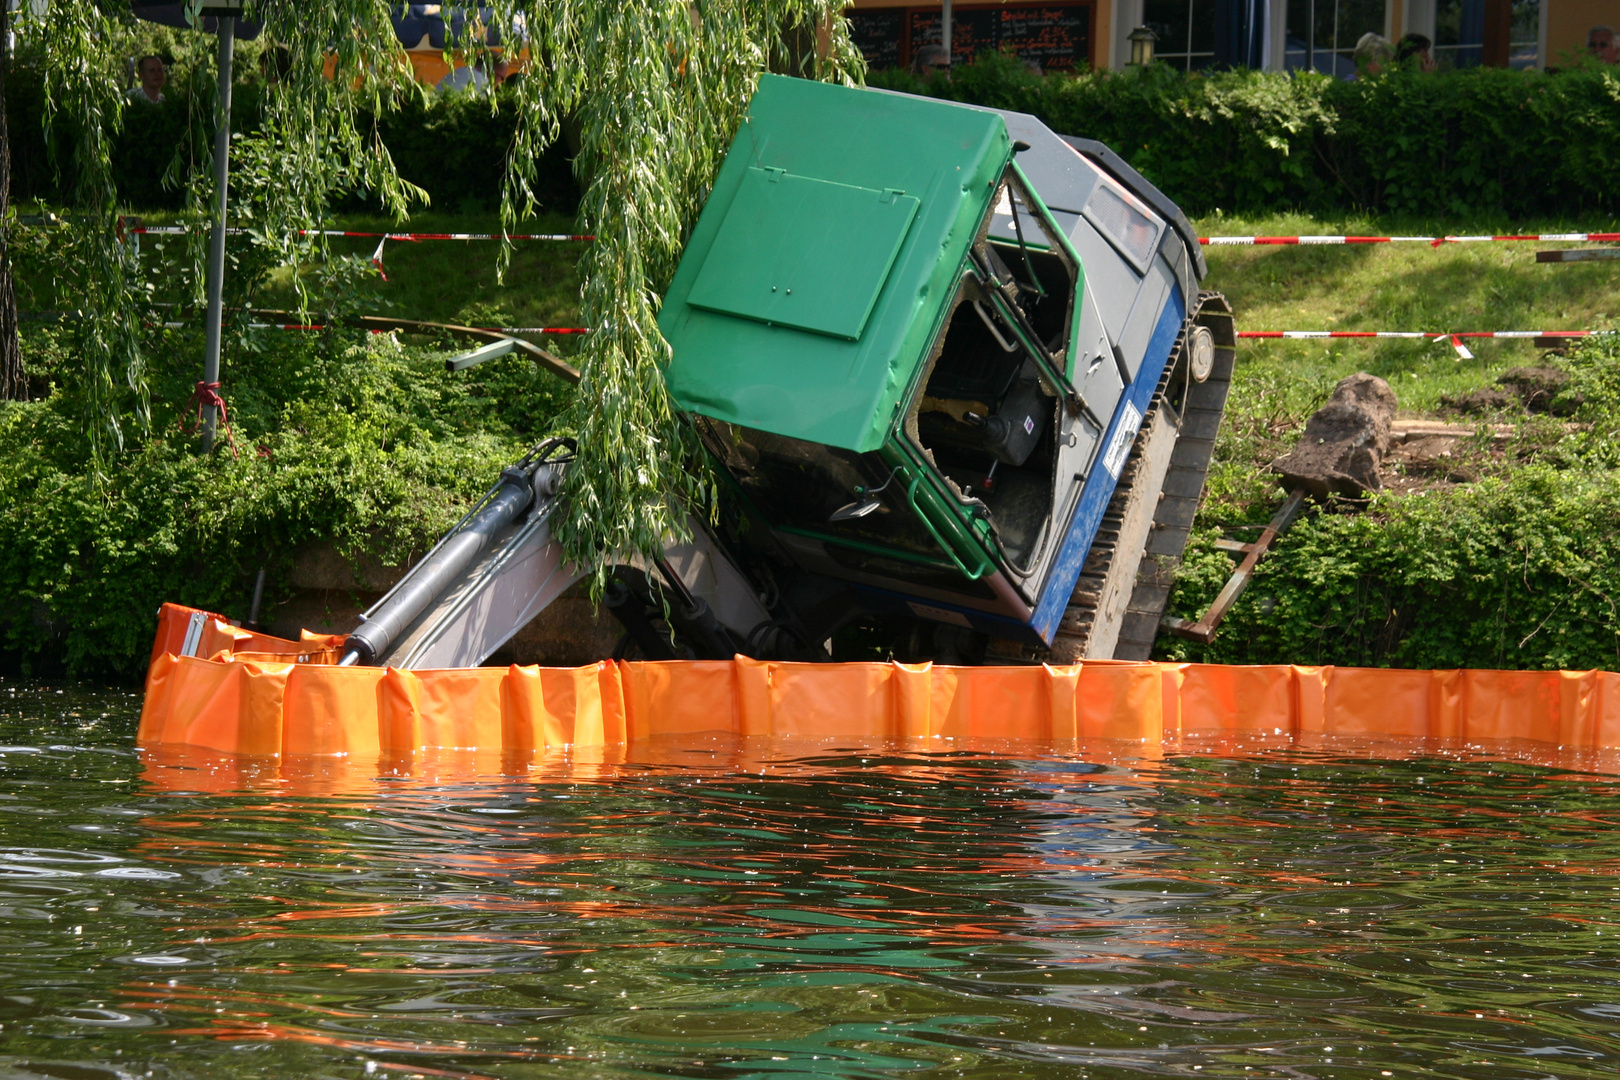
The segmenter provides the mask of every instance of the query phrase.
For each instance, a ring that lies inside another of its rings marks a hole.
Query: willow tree
[[[859,78],[864,67],[846,32],[841,0],[488,0],[470,25],[494,28],[508,50],[526,54],[524,76],[511,94],[490,97],[491,109],[516,109],[516,132],[505,163],[501,218],[508,229],[536,208],[537,162],[567,121],[579,135],[575,168],[584,185],[579,226],[597,238],[581,259],[581,317],[593,330],[576,361],[584,377],[568,413],[558,422],[579,440],[556,532],[570,555],[585,566],[599,564],[603,552],[656,549],[683,518],[679,509],[700,495],[701,480],[688,467],[689,441],[659,373],[669,351],[656,326],[659,301],[760,75],[768,69],[846,83]],[[264,21],[264,34],[290,51],[290,72],[268,88],[263,131],[289,182],[277,190],[261,233],[284,236],[319,223],[331,196],[342,188],[368,188],[399,214],[410,197],[378,136],[360,118],[378,116],[407,91],[410,73],[393,35],[388,0],[246,0],[244,16]],[[89,300],[96,325],[83,347],[93,438],[121,440],[112,398],[119,375],[138,396],[144,395],[127,260],[114,238],[115,192],[108,151],[120,110],[112,22],[128,15],[128,0],[53,1],[26,20],[46,51],[49,98],[74,122],[78,223],[95,258],[101,283]],[[489,48],[483,34],[457,45],[473,55]],[[301,257],[294,241],[287,239],[286,258]]]
[[[137,267],[116,226],[120,208],[111,154],[124,120],[125,43],[135,18],[130,0],[30,0],[11,14],[19,47],[37,57],[43,77],[49,145],[68,148],[68,160],[58,162],[71,203],[65,242],[82,283],[74,345],[81,362],[79,394],[83,401],[85,434],[94,468],[125,446],[124,418],[132,414],[142,430],[150,424]],[[409,84],[409,68],[399,53],[385,0],[249,0],[248,10],[296,59],[291,71],[268,93],[264,126],[288,182],[274,189],[268,235],[279,237],[289,262],[299,259],[297,231],[318,223],[331,196],[344,187],[372,190],[390,210],[402,215],[408,194],[374,129],[363,128],[360,117],[377,115],[392,104],[397,89]],[[200,194],[210,187],[181,174],[175,181]],[[201,16],[205,0],[186,0],[193,19]]]
[[[507,164],[501,215],[509,230],[520,213],[536,208],[532,185],[541,151],[560,134],[564,117],[577,126],[579,149],[574,168],[586,184],[580,210],[581,228],[597,237],[582,259],[581,318],[593,330],[577,359],[583,378],[564,423],[579,441],[555,534],[579,565],[601,566],[603,552],[656,550],[680,520],[675,510],[699,495],[699,476],[688,470],[688,439],[660,375],[669,350],[655,323],[661,297],[761,73],[772,69],[825,80],[851,81],[865,68],[848,37],[842,0],[506,0],[495,8],[507,41],[526,40],[530,61],[511,101],[519,120]]]

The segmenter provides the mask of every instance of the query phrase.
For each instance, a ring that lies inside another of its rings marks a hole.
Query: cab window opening
[[[1009,322],[1000,314],[982,285],[971,274],[962,280],[949,318],[906,414],[905,436],[939,472],[954,496],[989,522],[1002,550],[1003,560],[1018,573],[1036,555],[1053,505],[1055,449],[1052,433],[1059,407]]]

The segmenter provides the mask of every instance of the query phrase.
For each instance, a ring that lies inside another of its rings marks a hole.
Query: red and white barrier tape
[[[1200,237],[1199,244],[1207,246],[1321,246],[1398,243],[1427,243],[1436,248],[1449,243],[1507,242],[1620,242],[1620,232],[1603,233],[1565,233],[1509,235],[1376,236],[1330,235],[1262,236],[1226,236]],[[504,234],[471,233],[380,232],[348,230],[299,230],[296,235],[359,238],[377,238],[384,244],[389,240],[419,241],[432,240],[500,240]],[[507,234],[503,238],[513,241],[543,241],[594,242],[594,234]],[[131,226],[126,229],[120,224],[120,231],[141,235],[187,235],[193,230],[185,226]],[[232,235],[246,234],[252,230],[232,226],[225,231]]]
[[[1301,340],[1326,339],[1424,339],[1444,340],[1449,343],[1462,359],[1471,359],[1473,355],[1463,343],[1463,339],[1504,339],[1577,338],[1616,333],[1620,331],[1565,331],[1530,330],[1524,331],[1448,332],[1342,331],[1239,331],[1236,336],[1242,339],[1278,339]]]
[[[320,235],[332,237],[379,238],[402,240],[502,240],[502,234],[480,233],[416,233],[337,230],[299,230],[297,235],[303,236]],[[580,234],[509,234],[504,238],[516,241],[593,241],[595,236]],[[141,226],[127,228],[128,233],[148,235],[187,235],[193,230],[184,226]],[[225,230],[232,235],[246,234],[252,230],[234,227]]]
[[[589,328],[573,327],[467,327],[470,329],[493,333],[570,335],[590,333]],[[326,324],[284,324],[255,322],[247,324],[249,329],[292,330],[318,330],[327,329]],[[180,322],[165,322],[159,325],[167,329],[177,329],[184,328],[190,324]],[[393,331],[385,329],[372,329],[371,333],[387,333]]]
[[[1385,331],[1309,331],[1255,330],[1236,332],[1239,339],[1302,340],[1339,339],[1398,339],[1446,341],[1464,358],[1473,358],[1463,343],[1463,339],[1503,339],[1524,340],[1541,338],[1574,339],[1620,333],[1613,330],[1545,330],[1445,332]],[[588,327],[508,326],[504,327],[472,327],[466,328],[492,333],[515,334],[578,335],[592,332]],[[325,324],[301,324],[249,323],[249,329],[300,330],[325,330]],[[165,328],[181,328],[189,324],[177,322],[162,323]],[[390,330],[373,330],[372,333],[386,333]]]
[[[385,282],[389,280],[382,261],[385,245],[390,240],[413,241],[444,240],[465,241],[502,239],[504,234],[476,233],[438,233],[396,232],[385,233],[349,230],[298,230],[296,235],[357,238],[378,238],[379,242],[370,259]],[[121,219],[119,237],[121,241],[125,232],[138,235],[187,235],[192,231],[184,226],[136,226],[125,228]],[[579,234],[506,234],[504,238],[511,241],[593,241],[595,236]],[[227,234],[240,235],[251,231],[243,228],[226,228]]]
[[[1200,238],[1200,243],[1207,246],[1253,246],[1381,244],[1386,243],[1427,243],[1436,248],[1449,243],[1504,242],[1620,242],[1620,233],[1560,233],[1554,234],[1513,235],[1381,236],[1312,235],[1300,236],[1224,236]]]

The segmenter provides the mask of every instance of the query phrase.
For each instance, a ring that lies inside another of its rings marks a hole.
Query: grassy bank
[[[333,540],[346,552],[396,560],[429,540],[526,444],[548,432],[566,387],[514,357],[451,376],[442,367],[453,342],[350,333],[250,332],[229,342],[224,371],[236,448],[201,460],[180,428],[202,354],[197,330],[152,331],[152,429],[93,480],[78,431],[70,326],[28,325],[24,348],[44,398],[0,408],[0,611],[9,612],[2,645],[13,663],[132,675],[142,668],[155,604],[171,599],[243,615],[259,568],[266,568],[270,604],[287,595],[287,569],[300,545]],[[1572,434],[1546,418],[1498,417],[1520,425],[1512,441],[1479,440],[1471,460],[1476,482],[1427,485],[1420,494],[1383,497],[1366,509],[1324,508],[1285,537],[1213,647],[1161,640],[1167,655],[1239,661],[1524,666],[1616,666],[1620,566],[1608,540],[1620,501],[1609,418],[1620,415],[1620,397],[1606,390],[1620,353],[1590,349],[1574,366],[1587,391],[1580,419],[1596,427]],[[1227,292],[1245,329],[1595,329],[1620,324],[1620,265],[1536,265],[1534,244],[1209,249],[1209,287]],[[1444,397],[1488,385],[1507,368],[1538,362],[1528,342],[1480,342],[1467,362],[1443,345],[1400,342],[1245,342],[1206,503],[1174,606],[1189,615],[1211,599],[1232,562],[1212,545],[1222,528],[1266,520],[1282,495],[1263,467],[1287,448],[1339,377],[1364,369],[1390,380],[1407,415],[1432,414]],[[384,260],[389,280],[351,274],[335,304],[345,310],[484,325],[574,325],[578,244],[520,243],[504,283],[497,281],[492,242],[389,242]],[[1196,223],[1203,234],[1421,234],[1616,230],[1617,222],[1333,219],[1281,215],[1258,218],[1210,217]],[[142,255],[160,300],[184,298],[180,243],[147,240]],[[422,232],[494,232],[494,217],[421,215],[409,227]],[[271,275],[250,302],[266,308],[291,305],[290,277]],[[375,240],[335,240],[334,252],[369,259]],[[24,307],[52,307],[43,277],[30,281]],[[525,232],[571,232],[561,219],[525,224]],[[388,223],[355,218],[344,227],[384,232]]]
[[[1436,667],[1620,667],[1620,564],[1610,542],[1620,488],[1613,451],[1620,400],[1608,387],[1620,364],[1620,343],[1593,344],[1565,360],[1546,360],[1526,341],[1470,341],[1473,360],[1462,360],[1447,344],[1398,341],[1253,341],[1242,343],[1229,407],[1205,499],[1172,609],[1185,617],[1203,611],[1232,571],[1233,559],[1213,546],[1219,536],[1250,540],[1284,496],[1265,466],[1292,446],[1309,414],[1343,376],[1366,370],[1391,382],[1405,417],[1435,417],[1477,426],[1478,434],[1449,448],[1443,470],[1405,477],[1401,463],[1386,467],[1393,490],[1365,505],[1339,504],[1313,509],[1277,546],[1211,646],[1160,638],[1166,657],[1245,663],[1322,663]],[[1423,245],[1209,249],[1210,286],[1228,293],[1244,329],[1466,331],[1612,329],[1620,325],[1620,267],[1613,263],[1536,264],[1534,252],[1556,244],[1486,243],[1433,248]],[[1613,221],[1533,222],[1324,219],[1287,215],[1255,219],[1209,218],[1198,223],[1203,235],[1294,234],[1421,235],[1614,231]],[[1557,419],[1511,407],[1491,413],[1458,415],[1444,400],[1493,384],[1507,369],[1544,363],[1563,368],[1575,381],[1565,400],[1574,416]]]

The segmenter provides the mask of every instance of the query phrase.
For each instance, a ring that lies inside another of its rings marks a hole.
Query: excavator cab
[[[799,579],[798,612],[818,611],[808,636],[865,613],[926,620],[1038,651],[1052,644],[1143,422],[1172,367],[1204,265],[1189,226],[1158,192],[1168,214],[1033,118],[908,96],[768,76],[763,79],[665,299],[660,325],[673,350],[665,375],[677,403],[688,412],[724,478],[732,525],[720,539],[739,562],[776,582]]]

